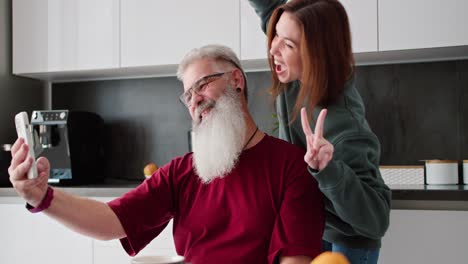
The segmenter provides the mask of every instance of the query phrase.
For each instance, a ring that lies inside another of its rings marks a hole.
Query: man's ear
[[[238,87],[236,89],[237,92],[241,92],[243,90],[245,82],[244,79],[244,75],[243,75],[241,70],[237,68],[233,73],[234,87]]]

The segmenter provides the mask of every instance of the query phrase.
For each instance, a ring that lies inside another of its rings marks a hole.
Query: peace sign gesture
[[[334,148],[332,144],[323,138],[323,129],[325,120],[327,113],[327,109],[322,109],[317,119],[315,129],[315,135],[312,131],[309,124],[306,109],[303,107],[301,110],[301,120],[303,131],[306,137],[307,147],[307,151],[304,157],[305,162],[313,169],[317,170],[321,170],[327,166],[333,156]]]

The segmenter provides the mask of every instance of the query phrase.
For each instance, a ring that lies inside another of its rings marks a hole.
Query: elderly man
[[[21,138],[12,147],[13,158],[9,170],[11,180],[17,192],[26,200],[30,211],[41,211],[79,233],[103,240],[119,239],[128,254],[135,255],[163,230],[169,221],[173,219],[173,234],[177,253],[184,256],[187,261],[194,264],[225,263],[307,263],[321,252],[321,241],[324,225],[324,212],[322,196],[314,179],[308,175],[302,150],[286,142],[267,135],[258,129],[248,111],[245,75],[235,54],[228,47],[212,45],[190,51],[180,63],[177,77],[183,82],[184,91],[180,98],[187,107],[193,121],[193,152],[174,159],[162,167],[135,189],[108,203],[104,203],[67,194],[59,189],[47,186],[49,163],[45,158],[38,158],[37,163],[39,175],[37,179],[28,180],[26,174],[33,161],[27,158],[28,147]]]

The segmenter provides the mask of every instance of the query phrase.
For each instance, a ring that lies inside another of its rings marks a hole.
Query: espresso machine
[[[100,183],[104,180],[104,149],[103,145],[104,131],[104,123],[102,118],[94,113],[83,111],[53,110],[42,110],[38,111],[33,111],[31,120],[34,142],[34,149],[37,157],[45,156],[51,164],[50,170],[49,183],[53,183],[63,185],[74,185]]]

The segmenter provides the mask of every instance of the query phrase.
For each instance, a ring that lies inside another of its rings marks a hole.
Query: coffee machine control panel
[[[32,116],[31,124],[40,124],[44,125],[61,124],[66,124],[66,123],[68,116],[68,110],[43,110],[41,111],[33,111]]]

